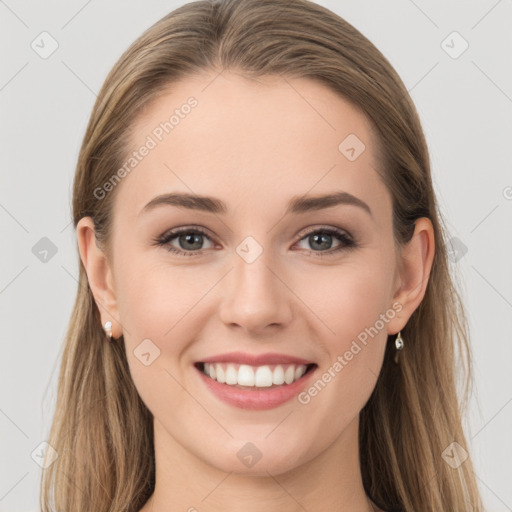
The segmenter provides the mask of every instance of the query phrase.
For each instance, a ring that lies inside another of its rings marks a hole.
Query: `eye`
[[[199,227],[186,227],[168,231],[155,240],[156,245],[164,247],[170,252],[180,255],[187,256],[194,256],[202,254],[204,238],[210,241],[214,245],[211,239],[203,229]],[[297,242],[307,241],[312,247],[308,252],[320,257],[333,255],[343,250],[355,248],[356,244],[352,238],[345,232],[335,228],[318,228],[309,232]],[[333,239],[338,240],[339,245],[331,250],[323,250],[326,249],[331,249]],[[176,240],[178,247],[170,243]]]
[[[333,228],[318,228],[309,232],[298,242],[307,241],[313,249],[308,251],[320,257],[333,255],[343,250],[355,248],[356,244],[352,238],[346,233],[340,230]],[[338,246],[331,250],[322,250],[325,249],[331,249],[333,238],[340,242]]]
[[[187,227],[166,232],[155,241],[157,245],[166,247],[168,251],[177,254],[187,256],[194,256],[200,253],[203,238],[211,240],[204,230],[198,227]],[[176,238],[180,248],[178,248],[170,244]]]

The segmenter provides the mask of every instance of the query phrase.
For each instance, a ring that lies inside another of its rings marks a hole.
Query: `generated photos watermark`
[[[358,354],[359,354],[369,341],[369,337],[373,339],[385,326],[389,321],[395,318],[396,314],[402,310],[402,304],[396,301],[386,312],[379,315],[379,319],[371,326],[366,328],[358,334],[357,340],[352,340],[351,347],[342,354],[344,355],[338,355],[336,360],[309,388],[298,395],[298,399],[299,403],[306,405],[311,402],[311,399],[318,395],[349,363]]]
[[[172,132],[175,127],[179,125],[182,120],[198,105],[198,100],[192,96],[187,99],[186,103],[175,109],[173,113],[168,120],[163,121],[153,128],[151,134],[147,135],[145,142],[137,150],[133,151],[131,155],[117,171],[100,187],[94,189],[93,194],[96,199],[100,200],[104,198],[108,192],[112,191],[118,183],[138,165],[158,144],[164,140],[165,136]]]

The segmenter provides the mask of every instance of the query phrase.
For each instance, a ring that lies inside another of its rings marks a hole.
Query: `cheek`
[[[381,315],[389,315],[388,321],[394,317],[389,312],[390,280],[391,270],[389,264],[375,252],[375,257],[362,258],[340,266],[338,270],[328,275],[320,282],[316,279],[308,301],[319,306],[315,313],[322,319],[326,326],[317,331],[323,333],[319,340],[327,356],[324,360],[318,378],[327,384],[320,383],[311,392],[311,400],[315,401],[314,408],[332,407],[333,404],[339,404],[339,415],[335,422],[338,428],[350,421],[363,407],[373,390],[382,365],[387,339],[387,322],[383,321]],[[314,398],[316,392],[321,399]]]
[[[327,334],[323,339],[330,340],[330,346],[338,344],[344,346],[346,341],[357,338],[358,334],[375,324],[379,317],[389,307],[390,285],[390,279],[391,271],[388,265],[378,258],[365,258],[341,264],[335,271],[333,267],[315,274],[315,278],[304,289],[304,295],[313,312],[325,325],[323,332]]]
[[[179,383],[185,383],[187,361],[182,356],[186,351],[191,339],[194,339],[194,316],[199,310],[197,302],[204,293],[206,284],[195,282],[187,272],[167,265],[149,263],[141,257],[137,262],[135,258],[127,265],[119,265],[118,305],[120,318],[126,330],[124,337],[126,353],[132,379],[141,398],[152,413],[157,417],[166,409],[171,401],[176,408],[187,399]]]
[[[365,258],[364,262],[360,261],[348,263],[324,275],[318,274],[314,282],[308,289],[306,303],[315,304],[314,313],[321,321],[316,329],[317,341],[321,345],[326,356],[322,361],[317,378],[301,397],[301,403],[310,409],[312,416],[319,418],[317,428],[326,428],[320,424],[327,414],[332,418],[333,432],[342,429],[356,416],[370,397],[381,369],[387,338],[387,323],[382,319],[390,307],[389,301],[390,273],[389,266],[377,258],[372,261]],[[336,415],[331,414],[333,410],[337,410]],[[395,316],[390,314],[388,321]]]
[[[126,259],[119,267],[119,284],[116,288],[118,295],[117,301],[120,315],[129,332],[146,337],[152,336],[160,340],[167,339],[170,335],[174,325],[190,311],[204,293],[211,285],[198,279],[197,268],[176,267],[161,261],[156,262],[148,256],[142,255],[131,260]]]

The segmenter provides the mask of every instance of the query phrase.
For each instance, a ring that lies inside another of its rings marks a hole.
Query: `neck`
[[[171,504],[173,509],[194,512],[234,512],[242,509],[247,512],[304,512],[324,512],[330,510],[341,512],[378,512],[366,495],[363,487],[359,461],[358,416],[332,444],[315,457],[284,471],[272,464],[262,465],[263,457],[253,468],[260,467],[259,472],[243,474],[222,470],[197,457],[171,437],[158,420],[154,419],[154,427],[156,474],[156,483],[153,495],[140,512],[159,512],[168,511]]]

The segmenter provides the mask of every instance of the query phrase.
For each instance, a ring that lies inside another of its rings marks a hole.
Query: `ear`
[[[94,223],[91,217],[84,217],[77,223],[77,238],[81,261],[86,271],[90,287],[92,291],[95,301],[100,313],[102,329],[106,321],[112,321],[112,335],[116,340],[122,333],[122,328],[120,323],[115,292],[113,274],[110,268],[106,254],[102,251],[97,242],[95,232]]]
[[[404,328],[412,314],[423,300],[430,275],[435,252],[435,239],[433,226],[429,218],[423,217],[416,220],[414,233],[410,241],[402,247],[397,275],[395,282],[395,293],[392,301],[401,304],[402,308],[393,320],[388,323],[388,334],[395,334]]]

